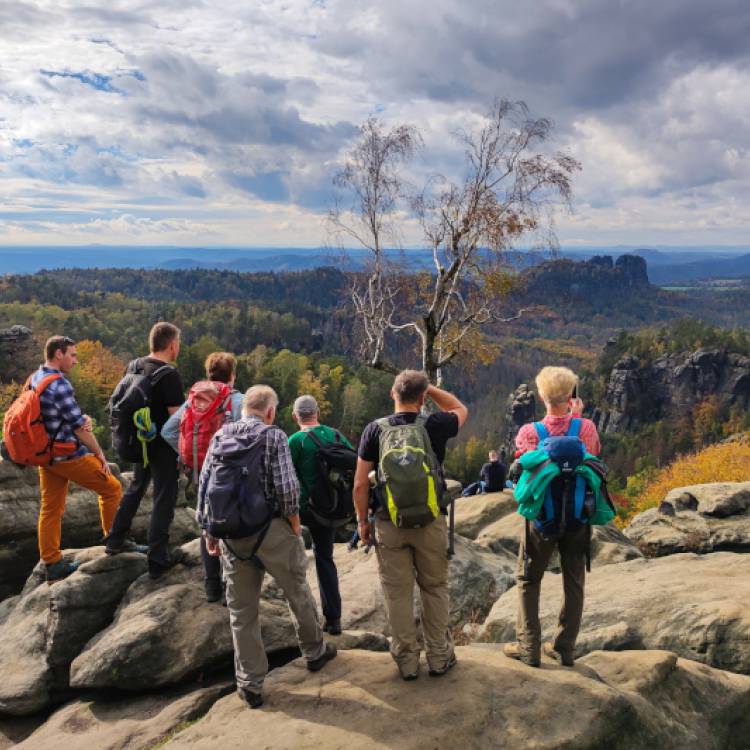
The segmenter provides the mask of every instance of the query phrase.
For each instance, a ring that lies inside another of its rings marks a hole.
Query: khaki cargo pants
[[[517,564],[517,585],[519,601],[516,629],[517,639],[523,653],[530,658],[539,659],[541,650],[541,629],[539,617],[539,603],[541,582],[553,552],[559,549],[564,591],[564,600],[559,616],[557,633],[554,642],[554,647],[559,653],[572,655],[581,624],[584,600],[584,588],[586,569],[586,556],[589,540],[589,527],[585,526],[574,531],[569,531],[559,540],[545,540],[532,523],[527,522],[527,532],[522,535]]]
[[[453,655],[453,643],[449,628],[450,602],[448,588],[447,527],[445,517],[441,515],[426,527],[415,529],[400,529],[384,518],[378,517],[375,524],[376,551],[380,579],[384,594],[386,611],[392,635],[391,654],[402,674],[417,672],[420,653],[414,611],[414,586],[415,580],[419,589],[421,605],[421,617],[427,661],[430,669],[443,669]]]
[[[259,608],[262,583],[266,570],[282,589],[288,602],[292,620],[302,654],[309,661],[319,658],[326,649],[315,601],[307,581],[307,558],[302,540],[293,532],[286,519],[274,518],[256,556],[262,564],[262,568],[252,561],[239,559],[222,542],[222,560],[227,586],[227,598],[234,649],[236,685],[260,693],[268,668],[268,663],[261,635]],[[247,557],[254,549],[257,536],[230,540],[231,549],[242,557]]]

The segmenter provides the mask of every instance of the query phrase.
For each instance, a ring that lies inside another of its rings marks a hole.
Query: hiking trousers
[[[553,647],[560,653],[573,655],[578,634],[580,629],[584,602],[584,588],[586,569],[586,556],[589,540],[589,527],[584,525],[579,529],[569,531],[559,540],[545,540],[532,522],[527,522],[527,530],[522,537],[517,564],[517,585],[519,601],[516,630],[522,653],[532,659],[539,659],[541,651],[541,629],[539,615],[539,603],[541,582],[555,548],[559,550],[563,581],[564,597]]]
[[[150,569],[167,568],[170,564],[169,541],[169,529],[173,519],[177,499],[179,475],[176,453],[160,436],[147,446],[149,462],[147,467],[141,463],[135,464],[133,479],[124,494],[107,539],[110,546],[117,548],[123,545],[150,482],[153,481],[153,501],[148,533],[148,563]]]
[[[342,609],[337,568],[333,556],[336,529],[322,525],[306,513],[303,517],[303,522],[310,532],[321,601],[323,615],[327,623],[340,621]]]
[[[117,478],[105,473],[99,460],[91,453],[79,458],[56,462],[51,465],[39,467],[41,502],[38,523],[38,539],[41,559],[47,564],[53,564],[61,560],[62,555],[60,550],[62,523],[70,481],[97,493],[102,531],[106,535],[109,530],[119,506],[122,494],[122,486]]]
[[[427,662],[430,669],[443,669],[453,655],[453,643],[449,627],[450,603],[448,588],[447,527],[445,516],[441,515],[431,523],[419,529],[401,529],[379,516],[375,525],[376,551],[380,579],[384,594],[386,611],[392,635],[391,654],[402,674],[414,673],[418,669],[420,650],[418,641],[414,609],[414,582],[418,585],[421,604],[421,618]]]
[[[234,648],[235,673],[237,685],[254,692],[260,692],[268,669],[268,663],[262,639],[259,612],[262,582],[266,571],[274,578],[287,599],[294,627],[302,654],[309,661],[319,658],[324,653],[325,645],[314,598],[306,577],[307,557],[302,539],[295,534],[286,519],[274,518],[262,543],[255,556],[260,564],[252,560],[243,560],[236,556],[247,557],[254,549],[257,536],[229,540],[229,545],[222,543],[222,560],[227,587],[226,595]]]

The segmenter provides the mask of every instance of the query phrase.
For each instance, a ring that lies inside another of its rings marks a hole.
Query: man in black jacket
[[[480,473],[481,491],[484,493],[501,491],[505,486],[507,472],[506,467],[499,459],[497,451],[493,450],[489,452],[489,461],[482,466]]]

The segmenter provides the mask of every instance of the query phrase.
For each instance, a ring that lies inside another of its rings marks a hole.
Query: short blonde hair
[[[247,415],[252,412],[264,413],[269,408],[278,406],[278,397],[274,389],[266,385],[254,385],[247,390],[243,398],[242,411],[243,415]]]
[[[562,367],[553,367],[549,366],[543,368],[536,377],[535,381],[540,398],[553,405],[559,405],[565,403],[572,395],[574,388],[577,386],[578,378],[573,371],[568,368]]]

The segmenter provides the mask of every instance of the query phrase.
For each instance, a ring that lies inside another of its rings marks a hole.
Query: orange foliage
[[[683,486],[720,482],[737,482],[750,480],[750,441],[744,439],[712,445],[695,453],[678,457],[673,463],[658,472],[646,485],[643,492],[633,507],[631,515],[641,512],[651,507],[657,506],[671,490]]]
[[[98,393],[104,398],[108,398],[121,378],[125,368],[124,362],[98,341],[83,340],[77,343],[77,354],[78,360],[77,373],[79,377],[94,383]]]

